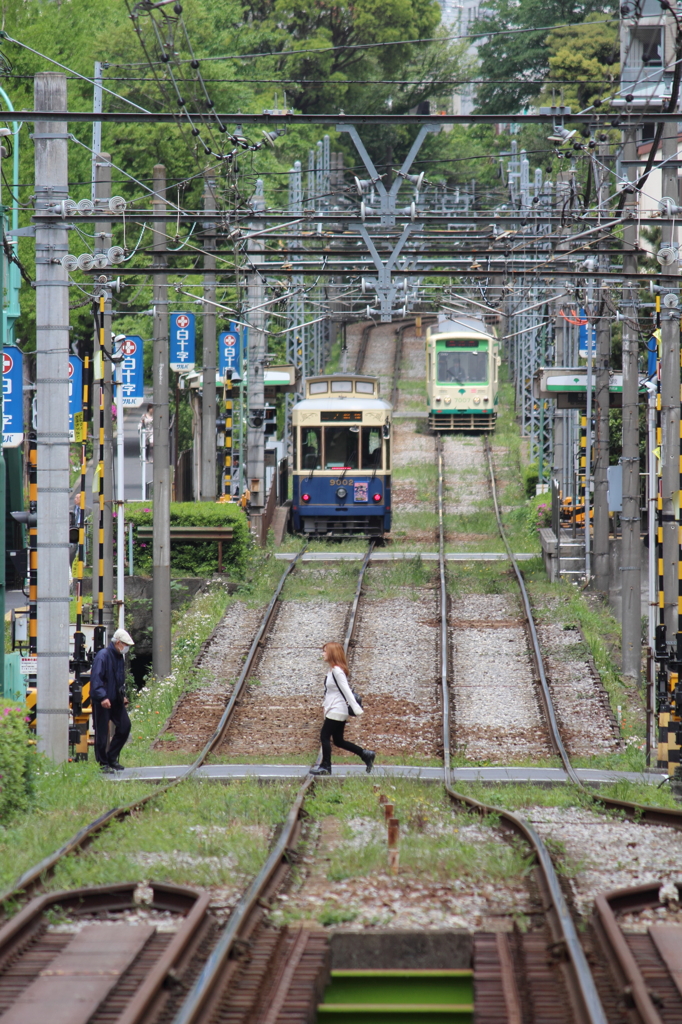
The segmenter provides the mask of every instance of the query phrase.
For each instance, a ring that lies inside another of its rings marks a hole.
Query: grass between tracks
[[[514,841],[505,843],[494,829],[499,819],[493,815],[484,819],[455,809],[442,788],[410,780],[382,780],[380,785],[369,786],[367,780],[349,778],[342,782],[329,781],[317,786],[306,803],[306,811],[314,821],[294,871],[295,877],[287,898],[276,907],[271,918],[279,925],[310,918],[327,927],[355,920],[363,923],[363,901],[377,902],[377,889],[388,879],[385,813],[378,801],[379,790],[391,801],[400,824],[400,873],[390,880],[391,891],[380,890],[391,902],[382,904],[381,911],[389,916],[396,910],[393,898],[416,883],[442,885],[441,896],[453,886],[460,892],[484,885],[503,886],[520,882],[528,871],[531,862],[524,844]]]
[[[597,797],[601,796],[652,806],[679,808],[668,787],[659,788],[645,784],[637,784],[623,780],[611,785],[605,785],[593,790],[586,791],[570,784],[543,787],[529,783],[490,784],[457,782],[453,787],[457,792],[474,798],[485,804],[523,813],[524,808],[541,806],[562,808],[581,807],[593,810],[618,819],[624,816],[621,812],[607,809],[591,798],[590,793]]]
[[[141,882],[150,880],[209,888],[241,889],[248,879],[256,874],[266,859],[275,828],[287,815],[297,787],[295,782],[277,782],[263,786],[256,780],[238,780],[227,786],[215,786],[191,780],[175,787],[139,812],[113,824],[76,858],[70,857],[60,863],[48,884],[51,890],[135,880]]]
[[[34,802],[30,810],[12,817],[0,829],[0,891],[8,888],[20,874],[53,852],[83,826],[123,800],[127,802],[149,791],[148,784],[134,783],[123,791],[114,789],[102,775],[93,761],[55,766],[40,758],[34,776]]]

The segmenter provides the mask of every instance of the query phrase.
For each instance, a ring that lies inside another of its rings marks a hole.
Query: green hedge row
[[[223,544],[223,569],[238,577],[243,574],[252,540],[249,530],[247,517],[241,508],[233,503],[170,503],[170,526],[233,526],[233,539]],[[218,570],[218,550],[216,542],[174,541],[171,546],[171,570],[186,576],[209,576]],[[152,538],[141,540],[137,537],[137,526],[153,526],[153,502],[148,502],[126,506],[126,523],[133,523],[134,574],[151,576],[153,571]]]
[[[13,812],[28,810],[32,790],[31,775],[31,768],[34,752],[29,743],[30,737],[26,722],[26,711],[16,704],[0,698],[0,821],[6,820]]]

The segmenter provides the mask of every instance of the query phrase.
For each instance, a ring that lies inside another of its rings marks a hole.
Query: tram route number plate
[[[354,502],[368,502],[368,486],[367,482],[359,482],[354,484]]]
[[[20,671],[23,676],[32,676],[37,674],[37,656],[28,656],[26,657],[21,657],[20,662]]]

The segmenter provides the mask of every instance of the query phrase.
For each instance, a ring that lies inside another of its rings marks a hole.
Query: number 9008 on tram
[[[379,381],[374,377],[349,374],[333,374],[308,378],[305,384],[305,397],[294,405],[292,412],[293,452],[293,481],[292,528],[308,536],[339,537],[354,535],[380,538],[391,527],[391,404],[379,398]]]

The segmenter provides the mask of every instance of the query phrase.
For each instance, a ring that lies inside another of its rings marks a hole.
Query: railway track
[[[169,782],[154,788],[141,798],[113,807],[79,830],[57,850],[21,874],[9,888],[0,893],[0,904],[25,896],[35,890],[62,859],[81,849],[110,824],[140,809],[174,787],[193,777],[199,767],[203,765],[211,752],[221,743],[232,721],[240,697],[259,654],[265,637],[275,616],[279,600],[286,581],[298,564],[305,551],[305,546],[286,567],[279,580],[252,642],[241,671],[219,721],[195,759],[181,775]]]
[[[234,1009],[234,986],[242,992],[245,1013],[282,1004],[290,988],[294,994],[288,1002],[288,1021],[305,1023],[315,1005],[328,956],[327,944],[311,934],[274,933],[263,925],[270,902],[288,877],[302,829],[302,803],[314,780],[309,775],[299,789],[287,818],[264,864],[233,910],[223,930],[209,912],[209,895],[178,887],[153,885],[144,912],[172,912],[186,917],[174,936],[157,935],[156,927],[125,918],[136,909],[137,883],[47,894],[35,898],[0,930],[0,1013],[6,1012],[8,1024],[37,1024],[39,1017],[28,1016],[24,1002],[59,999],[57,977],[73,977],[69,957],[90,947],[94,950],[84,972],[109,982],[94,985],[81,1022],[98,1020],[93,1011],[106,1001],[105,1020],[128,1024],[176,1019],[186,1021],[208,1019],[208,1013],[218,1021]],[[269,602],[222,717],[196,760],[179,779],[154,789],[142,799],[114,808],[78,832],[56,852],[26,872],[0,897],[2,901],[17,899],[38,886],[62,859],[81,848],[110,823],[137,809],[191,776],[220,743],[231,725],[241,695],[272,626],[286,581],[298,563],[303,551],[285,569]],[[360,570],[354,598],[348,613],[344,641],[346,651],[353,642],[364,578],[374,544],[370,544]],[[69,931],[57,937],[49,930],[49,917],[55,907],[72,922],[75,946],[68,946]],[[70,997],[64,997],[68,1024],[81,1024]],[[25,984],[38,967],[42,971],[38,992]],[[111,967],[110,940],[120,949],[120,957]],[[300,1008],[300,1017],[291,1014],[292,1006]]]
[[[146,896],[145,911],[170,915],[176,923],[168,934],[148,933],[122,923],[121,915],[134,913],[140,893],[135,885],[55,893],[34,900],[0,930],[0,1001],[0,1012],[10,1012],[27,989],[26,978],[37,973],[44,990],[65,969],[57,958],[68,954],[68,943],[92,927],[122,928],[120,965],[114,980],[108,978],[110,1013],[83,1017],[81,1021],[165,1024],[203,1024],[216,1021],[302,1024],[311,1019],[329,973],[329,950],[324,934],[301,930],[274,929],[266,923],[272,900],[287,882],[304,826],[304,802],[314,782],[309,776],[303,783],[262,869],[248,886],[222,929],[208,911],[208,896],[188,889],[153,884]],[[674,1018],[643,1015],[639,1001],[649,1014],[651,970],[661,973],[648,948],[639,963],[629,937],[606,953],[610,972],[621,980],[598,987],[590,969],[546,847],[534,827],[520,816],[457,792],[452,786],[450,693],[452,684],[444,523],[444,475],[442,445],[438,438],[438,621],[442,743],[446,793],[454,804],[499,817],[503,828],[521,838],[535,854],[534,876],[547,914],[546,928],[525,936],[504,934],[476,936],[476,1024],[521,1023],[527,1001],[552,1007],[543,1021],[621,1024],[613,1007],[637,987],[636,1009],[646,1024],[666,1024]],[[301,553],[285,569],[253,639],[245,663],[220,720],[197,759],[178,781],[155,789],[142,799],[112,810],[80,832],[57,853],[25,873],[3,900],[36,883],[59,859],[78,848],[111,821],[139,807],[192,774],[224,738],[277,615],[285,582],[300,561]],[[511,551],[507,548],[524,600],[550,730],[554,730],[559,756],[563,747],[523,578]],[[635,906],[618,893],[596,902],[595,940],[606,950],[605,932],[616,936],[607,914]],[[363,561],[345,626],[344,648],[349,653],[356,639],[371,545]],[[680,826],[680,812],[602,799],[597,801],[653,823]],[[70,923],[62,932],[49,928],[49,913],[57,904]],[[654,905],[654,886],[640,892],[640,905]],[[100,980],[96,941],[92,945],[93,973]],[[80,1024],[66,997],[68,1024]],[[393,384],[397,386],[400,358],[395,354]],[[105,989],[93,983],[93,999]],[[493,490],[495,486],[492,459],[488,454]],[[614,957],[625,973],[617,975]]]

